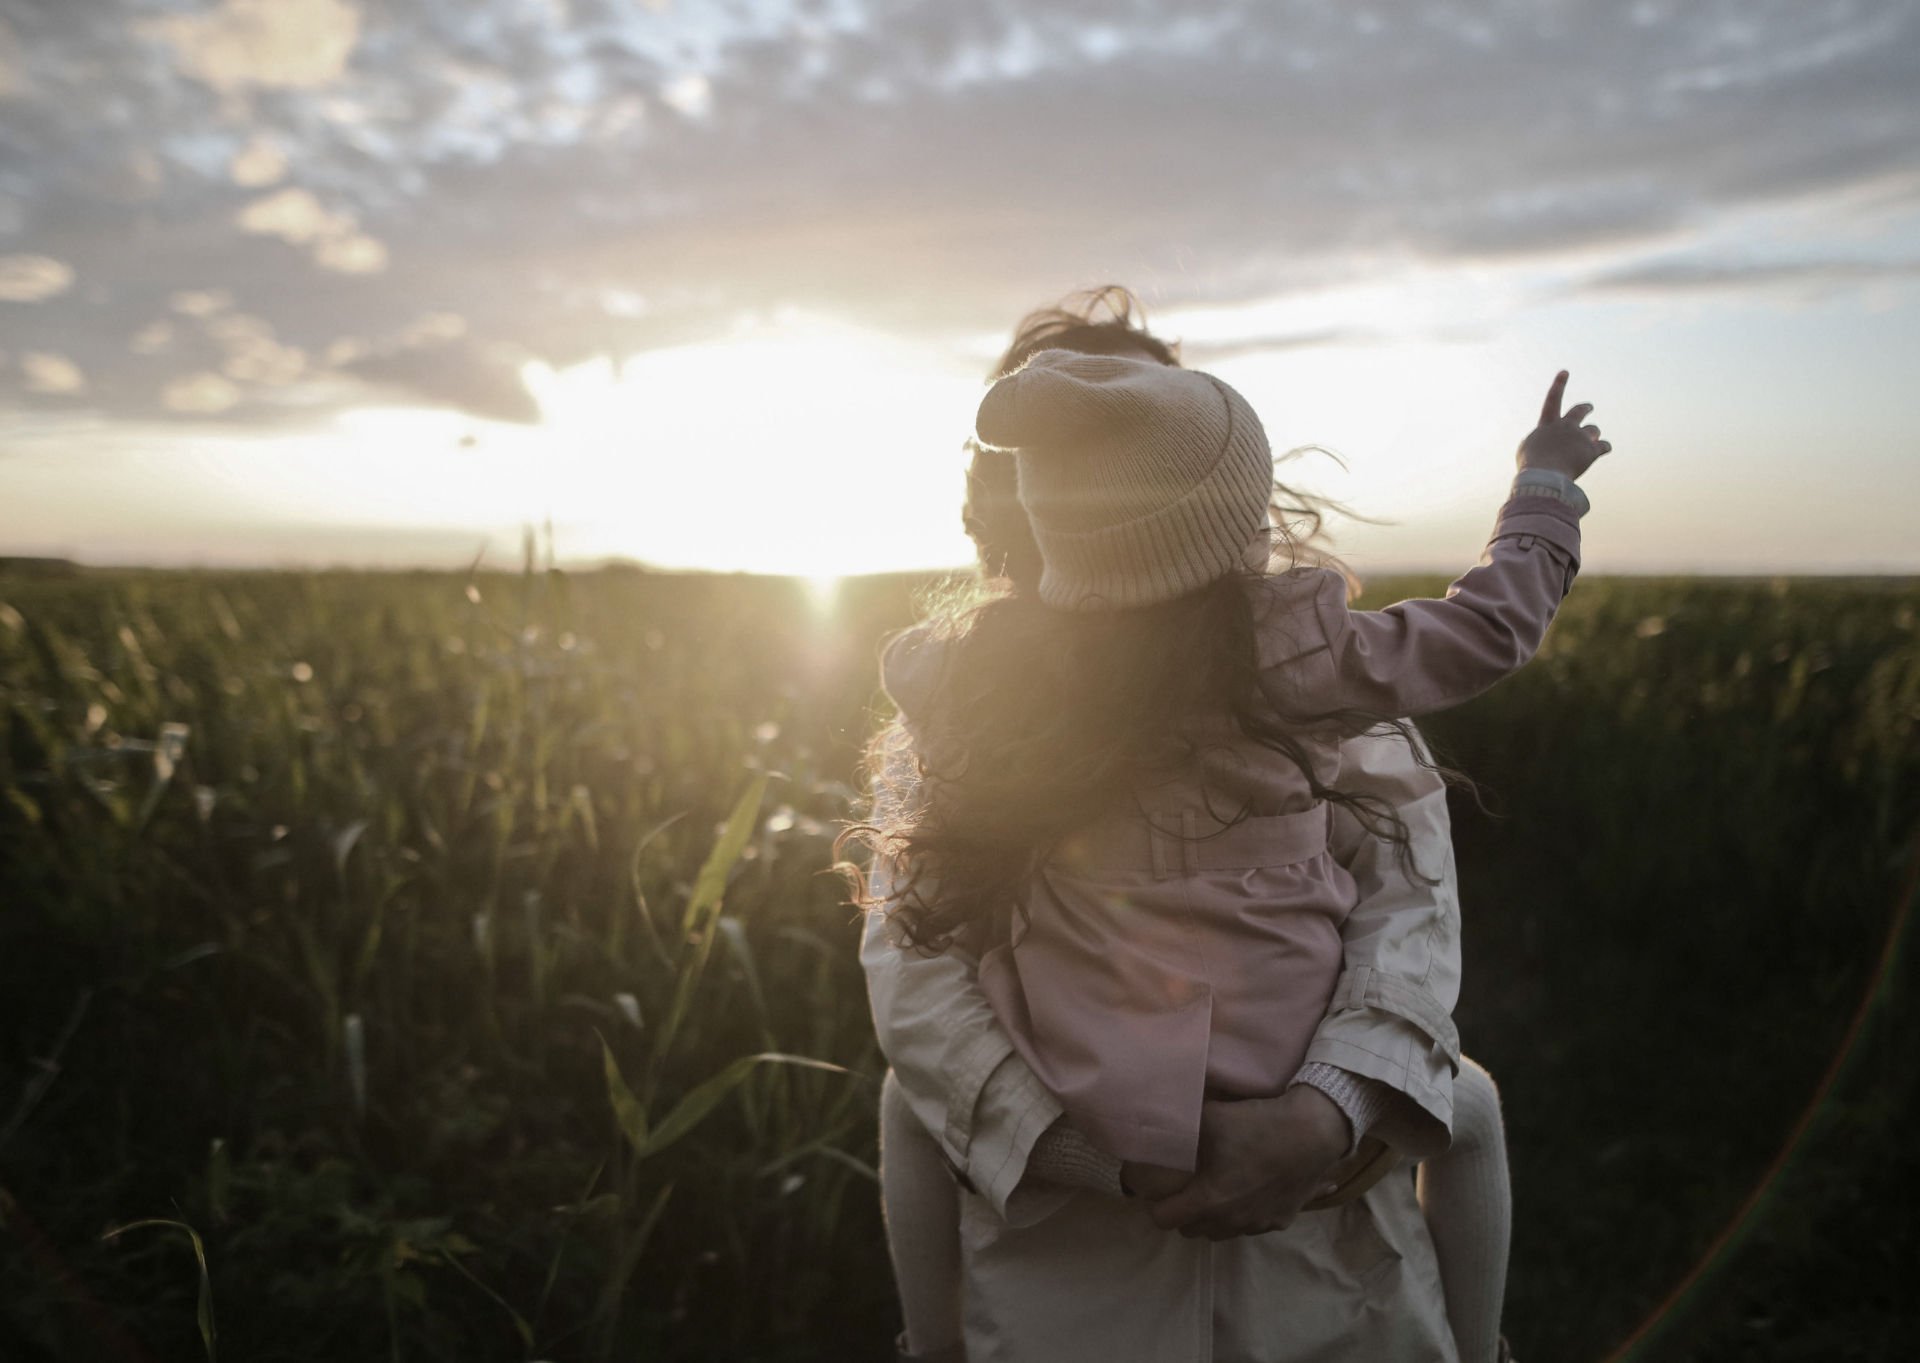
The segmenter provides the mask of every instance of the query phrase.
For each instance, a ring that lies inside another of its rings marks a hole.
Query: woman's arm
[[[1459,1039],[1450,1016],[1458,996],[1461,966],[1458,890],[1444,782],[1400,736],[1389,731],[1358,736],[1342,744],[1339,786],[1350,793],[1376,797],[1392,807],[1408,827],[1410,870],[1390,841],[1370,835],[1344,808],[1334,810],[1334,854],[1355,878],[1359,900],[1342,928],[1344,966],[1328,1010],[1308,1049],[1302,1078],[1317,1065],[1328,1065],[1385,1085],[1402,1097],[1374,1133],[1416,1159],[1447,1147],[1452,1113],[1451,1080],[1459,1061]]]

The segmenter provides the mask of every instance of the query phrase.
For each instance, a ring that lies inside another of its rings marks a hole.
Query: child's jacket
[[[1355,902],[1355,885],[1328,850],[1328,806],[1313,799],[1303,772],[1277,752],[1230,734],[1169,776],[1131,792],[1130,804],[1095,818],[1061,845],[1030,886],[1028,926],[980,959],[979,983],[1023,1057],[1088,1137],[1120,1159],[1194,1169],[1202,1104],[1206,1098],[1272,1096],[1296,1074],[1341,970],[1341,925]],[[1340,723],[1357,713],[1379,719],[1427,714],[1469,699],[1525,664],[1537,649],[1578,568],[1579,520],[1570,505],[1546,496],[1516,495],[1505,505],[1480,564],[1453,583],[1444,599],[1408,601],[1378,612],[1351,611],[1341,575],[1317,568],[1264,578],[1253,585],[1261,691],[1299,733],[1323,785],[1339,787]],[[910,731],[937,712],[943,643],[916,630],[889,649],[882,676]]]

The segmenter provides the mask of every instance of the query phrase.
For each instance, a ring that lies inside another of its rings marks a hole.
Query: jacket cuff
[[[1580,557],[1581,539],[1578,514],[1571,504],[1534,491],[1517,487],[1501,511],[1490,541],[1528,537],[1544,541],[1560,551],[1577,567]]]
[[[1330,1016],[1346,1010],[1373,1010],[1404,1020],[1417,1028],[1446,1060],[1449,1074],[1458,1068],[1461,1053],[1457,1030],[1449,1010],[1411,978],[1364,965],[1346,969],[1337,981],[1328,1012]]]
[[[1421,1158],[1444,1151],[1451,1141],[1452,1077],[1460,1059],[1458,1035],[1448,1010],[1414,980],[1370,967],[1353,967],[1340,977],[1327,1013],[1306,1053],[1305,1064],[1323,1063],[1384,1084],[1409,1100],[1396,1105],[1372,1133],[1411,1158]]]
[[[1387,1029],[1377,1017],[1356,1028],[1353,1036],[1330,1035],[1326,1029],[1311,1043],[1305,1063],[1324,1063],[1382,1083],[1403,1097],[1369,1132],[1411,1159],[1423,1159],[1444,1151],[1450,1145],[1453,1110],[1451,1076],[1443,1065],[1436,1076],[1425,1062],[1426,1050],[1411,1027],[1397,1022]]]
[[[1541,468],[1530,468],[1519,471],[1512,486],[1511,496],[1532,495],[1551,497],[1572,507],[1577,516],[1583,516],[1590,510],[1591,504],[1586,492],[1570,477],[1556,470]]]
[[[1347,1155],[1355,1154],[1361,1142],[1392,1106],[1392,1090],[1382,1082],[1323,1062],[1314,1061],[1303,1065],[1289,1086],[1303,1085],[1317,1089],[1338,1107],[1349,1122],[1350,1138]]]

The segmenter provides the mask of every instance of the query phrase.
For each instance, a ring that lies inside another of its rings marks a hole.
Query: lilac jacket
[[[1341,927],[1356,901],[1356,886],[1328,849],[1328,807],[1314,799],[1300,769],[1237,735],[1095,818],[1057,851],[1029,889],[1030,924],[1023,934],[981,957],[978,982],[1018,1052],[1089,1138],[1119,1158],[1188,1169],[1195,1166],[1201,1106],[1207,1097],[1254,1097],[1280,1092],[1297,1072],[1341,975]],[[1522,493],[1505,504],[1480,564],[1453,583],[1444,599],[1409,601],[1376,613],[1348,609],[1344,579],[1330,570],[1300,570],[1259,580],[1254,603],[1262,690],[1278,713],[1296,721],[1323,784],[1339,786],[1341,729],[1327,715],[1414,716],[1447,708],[1483,691],[1531,659],[1578,568],[1578,516],[1563,500]],[[939,682],[941,645],[911,632],[890,649],[882,675],[911,733]],[[1237,811],[1249,816],[1225,827],[1213,811]]]

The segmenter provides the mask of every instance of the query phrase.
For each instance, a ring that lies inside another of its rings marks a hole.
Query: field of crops
[[[877,639],[911,617],[911,581],[848,582],[831,598],[784,580],[529,572],[518,576],[98,574],[0,582],[0,1353],[4,1360],[790,1360],[883,1359],[895,1321],[872,1180],[877,1071],[843,885],[825,870],[873,713]],[[1482,783],[1488,810],[1455,805],[1469,938],[1462,1035],[1504,1086],[1517,1196],[1508,1330],[1524,1360],[1596,1361],[1627,1340],[1724,1233],[1726,1244],[1637,1347],[1640,1359],[1877,1359],[1909,1356],[1917,1330],[1913,952],[1883,949],[1920,848],[1920,583],[1645,580],[1583,581],[1536,664],[1494,694],[1428,725],[1446,755]],[[1370,603],[1432,584],[1378,584]]]

